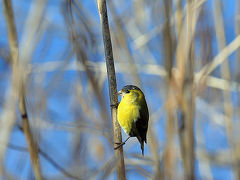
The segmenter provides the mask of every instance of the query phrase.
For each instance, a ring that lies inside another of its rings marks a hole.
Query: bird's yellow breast
[[[129,135],[130,132],[134,124],[140,115],[140,110],[139,101],[141,101],[142,95],[136,92],[136,94],[133,90],[131,93],[125,94],[120,103],[118,107],[118,121],[120,125],[127,134]]]

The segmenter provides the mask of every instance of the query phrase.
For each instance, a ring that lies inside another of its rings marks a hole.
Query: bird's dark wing
[[[141,108],[140,109],[140,115],[136,122],[136,127],[137,133],[136,133],[137,138],[141,145],[142,155],[144,155],[144,140],[146,144],[147,142],[146,137],[148,126],[149,114],[147,105],[145,100],[144,98],[144,103],[143,103]]]
[[[147,105],[145,100],[143,101],[145,101],[142,106],[140,110],[140,115],[136,122],[136,126],[138,133],[142,140],[143,142],[144,140],[146,144],[147,142],[146,137],[148,126],[149,114]]]

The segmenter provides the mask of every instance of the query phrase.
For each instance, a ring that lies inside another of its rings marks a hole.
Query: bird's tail
[[[137,138],[139,142],[141,145],[142,154],[144,157],[144,140],[139,136],[137,136]]]

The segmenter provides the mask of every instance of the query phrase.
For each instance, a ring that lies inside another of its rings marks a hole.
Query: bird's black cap
[[[133,89],[140,90],[142,93],[141,89],[136,86],[132,85],[127,85],[123,87],[122,90],[124,92],[128,92],[130,90],[135,90]]]

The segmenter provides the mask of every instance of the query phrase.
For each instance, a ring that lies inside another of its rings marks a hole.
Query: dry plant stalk
[[[104,104],[104,100],[101,94],[100,88],[96,78],[94,76],[92,72],[88,67],[86,61],[87,57],[88,58],[83,49],[77,41],[78,38],[77,29],[74,19],[72,7],[72,4],[74,4],[72,0],[68,0],[67,3],[68,11],[70,16],[69,23],[68,21],[70,28],[70,38],[73,48],[73,50],[76,56],[78,67],[81,63],[82,64],[90,83],[92,89],[97,98],[98,102],[100,106],[100,110],[101,116],[104,122],[104,126],[107,127],[108,125],[107,121],[108,119],[108,118],[105,112],[106,112],[106,109]]]
[[[223,91],[223,99],[224,101],[223,106],[225,115],[226,131],[229,144],[231,148],[231,152],[233,161],[233,167],[236,179],[240,179],[240,169],[238,165],[239,159],[238,155],[238,151],[236,147],[236,144],[234,134],[234,130],[233,128],[234,126],[232,121],[233,117],[233,103],[231,97],[231,92],[230,94],[227,90]],[[219,51],[222,51],[226,45],[225,31],[224,26],[223,14],[222,9],[222,5],[221,1],[216,1],[214,4],[216,8],[213,9],[215,21],[215,27]],[[221,74],[222,78],[230,81],[231,79],[230,67],[229,63],[229,59],[227,57],[227,60],[222,63],[221,66]]]
[[[195,101],[195,96],[193,83],[194,81],[194,44],[192,43],[195,36],[195,32],[196,20],[197,16],[196,14],[196,10],[192,9],[193,4],[194,6],[194,1],[187,0],[186,15],[184,26],[186,32],[181,31],[179,35],[181,39],[180,40],[177,49],[177,66],[179,70],[180,84],[179,82],[180,89],[179,104],[179,108],[181,111],[181,115],[180,119],[181,123],[179,127],[179,132],[181,151],[183,165],[184,171],[184,178],[191,180],[195,179],[195,161],[194,138],[194,131],[193,133],[194,125]],[[182,47],[183,47],[187,50],[183,51]],[[181,22],[178,23],[181,24]]]
[[[168,82],[168,93],[167,107],[168,113],[167,136],[167,144],[165,150],[165,171],[168,179],[175,179],[172,169],[176,169],[176,163],[177,161],[176,152],[174,152],[175,121],[174,114],[176,110],[180,110],[181,114],[180,119],[181,123],[178,127],[179,137],[183,168],[184,179],[195,180],[194,166],[195,162],[194,147],[194,137],[193,128],[195,95],[193,86],[194,78],[194,44],[192,43],[194,38],[196,21],[196,12],[192,8],[195,2],[187,1],[186,10],[186,15],[184,19],[180,18],[182,17],[181,3],[178,1],[178,9],[177,13],[181,15],[177,19],[176,25],[177,27],[177,35],[176,39],[178,40],[176,50],[176,72],[172,71],[173,61],[174,57],[173,56],[175,48],[174,43],[174,37],[171,33],[170,23],[169,23],[171,11],[171,4],[169,1],[165,0],[164,15],[166,20],[166,24],[163,32],[165,47],[165,66],[168,76],[167,78]]]
[[[7,25],[9,42],[12,60],[13,77],[14,76],[18,75],[19,77],[15,79],[14,83],[17,83],[17,91],[19,102],[19,109],[21,114],[22,120],[23,130],[26,137],[27,142],[29,151],[30,153],[30,157],[34,172],[37,180],[42,180],[43,178],[41,174],[40,165],[39,166],[38,148],[37,144],[34,141],[33,135],[31,131],[27,112],[25,100],[24,87],[23,80],[21,76],[19,76],[20,68],[19,69],[18,52],[18,48],[17,37],[16,28],[14,23],[14,19],[12,7],[11,0],[3,0],[3,3],[5,11],[5,16]]]
[[[164,150],[164,174],[166,174],[167,179],[175,179],[176,177],[176,172],[172,171],[172,169],[176,169],[176,152],[174,144],[175,130],[174,109],[176,108],[175,97],[175,92],[174,79],[172,75],[173,61],[173,52],[174,48],[173,39],[170,25],[171,5],[171,1],[165,0],[164,1],[163,13],[166,20],[165,27],[164,25],[163,31],[163,35],[164,49],[163,51],[165,60],[164,63],[165,63],[166,75],[167,82],[166,84],[167,88],[168,96],[166,104],[167,114],[167,131],[166,129],[167,137],[167,142],[166,146]]]
[[[111,109],[112,120],[113,128],[114,143],[121,143],[122,141],[121,131],[120,126],[117,120],[117,107],[118,103],[117,92],[117,88],[115,72],[113,54],[112,50],[111,39],[108,21],[106,2],[105,0],[98,0],[98,8],[102,27],[102,31],[104,46],[106,62],[108,78],[109,90]],[[123,147],[121,147],[115,150],[115,157],[117,161],[117,176],[119,180],[123,180],[126,179],[125,170],[123,151]]]
[[[130,52],[129,45],[128,47],[126,36],[124,33],[124,27],[122,22],[121,21],[121,20],[117,14],[115,6],[113,1],[109,1],[110,8],[110,12],[113,17],[116,28],[117,26],[116,30],[118,35],[116,37],[116,41],[118,42],[124,53],[128,63],[129,63],[128,67],[130,68],[130,72],[134,79],[136,83],[136,85],[141,87],[141,82],[138,74],[138,70],[135,63],[134,64],[134,60]]]

